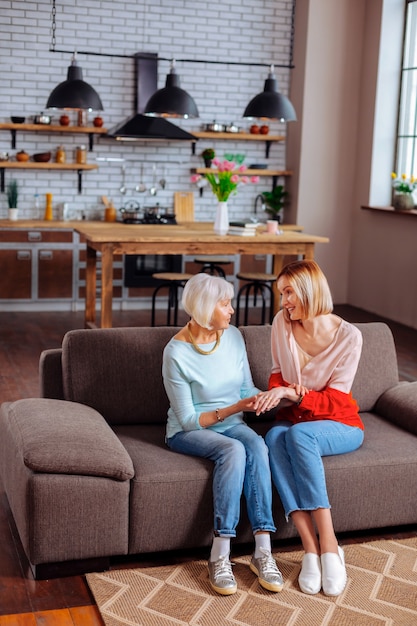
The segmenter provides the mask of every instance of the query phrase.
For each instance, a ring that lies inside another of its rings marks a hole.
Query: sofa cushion
[[[64,338],[62,348],[63,389],[65,399],[87,405],[96,409],[111,424],[127,424],[166,423],[168,407],[168,401],[162,381],[162,356],[165,345],[179,329],[172,327],[137,328],[83,329],[69,331]]]
[[[8,429],[22,455],[24,464],[34,472],[99,476],[123,481],[132,478],[134,474],[132,461],[124,447],[100,414],[89,407],[61,400],[31,398],[16,401],[8,406]]]

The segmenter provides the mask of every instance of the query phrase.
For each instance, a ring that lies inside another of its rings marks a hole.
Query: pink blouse
[[[273,320],[271,338],[271,348],[273,365],[268,388],[296,383],[300,384],[311,390],[303,399],[299,405],[293,404],[278,411],[277,419],[287,419],[293,422],[330,419],[363,429],[363,424],[358,414],[359,407],[351,394],[351,389],[358,365],[362,347],[362,335],[356,326],[342,320],[332,343],[319,354],[313,357],[301,368],[299,357],[299,350],[292,331],[291,323],[285,320],[283,311],[279,311]]]

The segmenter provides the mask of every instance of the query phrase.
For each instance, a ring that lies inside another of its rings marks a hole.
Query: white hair
[[[182,300],[182,305],[187,314],[191,317],[201,326],[211,330],[211,322],[214,310],[219,301],[232,299],[234,292],[233,285],[221,277],[210,275],[202,272],[197,274],[187,281],[183,291]]]

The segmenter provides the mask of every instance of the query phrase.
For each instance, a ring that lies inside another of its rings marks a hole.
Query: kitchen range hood
[[[149,140],[171,140],[196,141],[197,137],[163,118],[157,117],[150,117],[143,114],[147,103],[157,89],[157,75],[158,59],[157,54],[147,53],[139,53],[134,56],[135,68],[135,107],[136,113],[108,131],[107,136],[122,141]]]

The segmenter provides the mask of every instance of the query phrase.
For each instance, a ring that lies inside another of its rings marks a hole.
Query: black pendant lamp
[[[274,73],[274,66],[271,65],[268,77],[265,81],[264,87],[264,91],[255,96],[249,103],[246,108],[243,115],[244,118],[256,118],[268,120],[278,120],[282,122],[294,121],[297,119],[293,105],[287,97],[278,92],[277,80]]]
[[[96,91],[87,83],[83,79],[82,72],[82,68],[77,65],[76,56],[74,52],[71,63],[68,68],[67,79],[56,86],[51,93],[46,104],[47,108],[96,111],[103,111],[103,106],[100,98]]]
[[[149,116],[188,118],[198,118],[199,114],[197,106],[192,97],[184,90],[180,86],[180,79],[175,69],[175,60],[172,60],[170,71],[166,78],[166,86],[156,91],[150,98],[146,105],[144,113]]]

